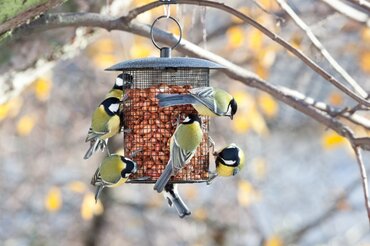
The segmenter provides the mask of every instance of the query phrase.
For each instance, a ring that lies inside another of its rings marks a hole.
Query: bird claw
[[[209,171],[208,174],[209,172],[210,176],[208,180],[206,181],[207,185],[210,185],[211,183],[218,175],[217,173]]]
[[[145,181],[150,179],[152,178],[148,176],[144,176],[144,177],[137,178],[134,180],[141,181]]]
[[[210,150],[212,147],[212,151],[214,154],[215,144],[215,143],[211,136],[208,136],[209,146]]]
[[[132,158],[133,158],[137,156],[137,154],[143,151],[143,149],[139,149],[134,151],[130,154],[131,159]]]

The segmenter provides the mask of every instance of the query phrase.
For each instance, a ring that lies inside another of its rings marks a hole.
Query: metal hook
[[[182,38],[182,29],[179,23],[174,17],[170,16],[162,15],[164,16],[160,16],[154,20],[153,24],[151,25],[150,34],[152,43],[156,46],[154,47],[156,47],[161,50],[164,47],[160,47],[156,42],[154,39],[154,34],[153,30],[155,25],[157,21],[164,18],[173,20],[175,22],[179,29],[179,39],[176,44],[172,47],[171,48],[171,49],[175,49],[179,44]]]

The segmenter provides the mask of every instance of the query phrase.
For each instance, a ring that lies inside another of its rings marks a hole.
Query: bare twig
[[[259,0],[249,0],[251,1],[260,9],[267,14],[268,14],[275,18],[277,22],[277,23],[282,24],[280,23],[285,23],[285,19],[266,9],[262,4],[257,1]]]
[[[321,0],[338,12],[356,21],[364,24],[370,27],[370,20],[369,16],[365,13],[358,10],[339,0]]]
[[[285,10],[287,13],[293,20],[297,25],[299,27],[305,32],[313,44],[321,53],[327,60],[336,71],[351,85],[356,92],[364,98],[368,98],[368,94],[347,72],[332,56],[315,35],[309,27],[294,11],[287,3],[285,0],[276,0],[283,10]]]
[[[272,32],[268,29],[250,17],[235,9],[231,7],[224,4],[211,1],[203,0],[202,1],[196,0],[177,0],[176,2],[179,4],[188,4],[204,6],[212,7],[218,9],[222,10],[235,16],[258,29],[259,30],[274,41],[282,46],[286,49],[291,52],[300,59],[313,70],[321,76],[350,97],[360,103],[370,108],[370,101],[358,95],[351,90],[346,86],[340,82],[308,57],[302,52],[292,46],[286,41],[276,34]],[[153,2],[143,6],[130,11],[126,17],[121,17],[128,21],[130,21],[142,13],[159,6],[164,3],[157,1],[159,2]]]
[[[370,207],[368,191],[367,177],[366,170],[364,165],[362,156],[361,149],[355,145],[353,145],[353,147],[357,161],[358,164],[360,169],[362,186],[363,186],[363,190],[365,202],[365,205],[367,212],[369,222],[370,224]]]
[[[370,12],[370,2],[369,2],[365,0],[348,0],[351,2],[354,4],[355,4],[363,8],[369,12]]]

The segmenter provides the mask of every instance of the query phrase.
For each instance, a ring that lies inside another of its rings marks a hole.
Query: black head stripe
[[[190,120],[187,122],[183,122],[183,124],[191,124],[195,122],[196,121],[201,125],[202,123],[201,118],[196,114],[190,114],[187,116]]]
[[[239,165],[240,161],[240,159],[238,153],[239,152],[237,148],[225,148],[219,153],[218,158],[221,158],[220,162],[225,165],[235,167]],[[231,164],[225,163],[229,161],[235,161],[235,163]]]
[[[113,97],[110,97],[106,99],[100,104],[104,106],[104,108],[108,115],[112,116],[114,115],[118,115],[118,112],[111,112],[109,108],[112,104],[119,104],[120,102],[121,101],[117,98]]]
[[[231,115],[235,115],[237,111],[237,104],[235,99],[232,99],[230,102],[229,106],[231,107]]]

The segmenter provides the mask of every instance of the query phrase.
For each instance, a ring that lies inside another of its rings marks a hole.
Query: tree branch
[[[287,3],[285,0],[276,0],[283,10],[291,17],[298,27],[302,29],[306,34],[309,38],[313,44],[321,53],[335,70],[351,85],[356,92],[364,98],[368,98],[368,94],[346,71],[331,55],[328,51],[322,44],[312,31]]]
[[[349,18],[361,23],[362,23],[370,27],[370,20],[369,16],[365,13],[358,10],[346,4],[339,0],[321,0],[325,3],[331,7],[338,12]]]
[[[299,50],[290,45],[290,44],[279,36],[248,16],[239,11],[238,11],[233,8],[222,3],[204,0],[201,1],[197,0],[177,0],[176,3],[179,4],[188,4],[195,5],[212,7],[226,12],[237,17],[242,20],[258,29],[259,30],[271,39],[292,53],[300,59],[314,71],[350,97],[355,100],[359,103],[365,106],[370,107],[370,101],[363,97],[359,96],[331,75],[303,53]],[[143,6],[130,11],[128,15],[122,18],[126,21],[130,21],[142,13],[164,4],[164,3],[157,1],[158,2],[153,2]]]

